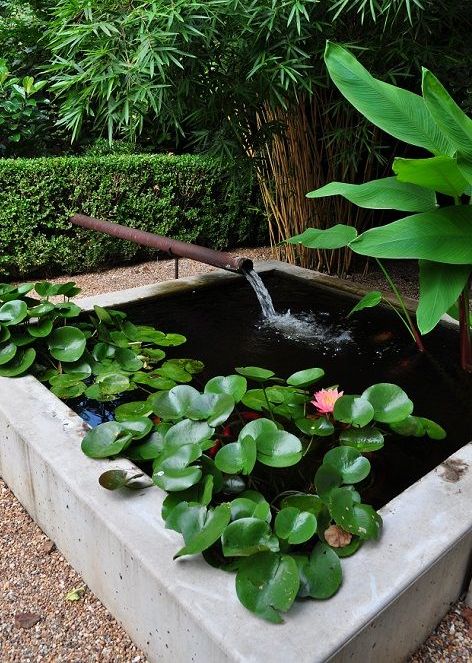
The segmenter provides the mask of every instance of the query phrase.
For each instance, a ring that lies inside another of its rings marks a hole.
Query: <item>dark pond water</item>
[[[433,419],[447,429],[448,437],[443,441],[388,436],[384,450],[370,455],[374,480],[363,487],[364,500],[379,506],[387,502],[440,463],[472,438],[472,378],[460,372],[458,360],[458,335],[456,330],[444,326],[425,337],[426,353],[420,354],[401,322],[393,312],[381,308],[367,310],[346,321],[346,315],[353,305],[353,299],[329,292],[301,279],[274,274],[263,276],[279,314],[290,310],[291,316],[282,316],[275,323],[264,323],[256,297],[244,280],[228,286],[206,289],[125,308],[132,322],[154,325],[163,331],[187,335],[188,343],[168,352],[168,356],[202,359],[206,366],[205,373],[197,376],[203,384],[210,376],[233,373],[235,366],[256,365],[271,369],[282,378],[306,367],[322,367],[326,378],[316,387],[338,385],[347,393],[359,393],[375,382],[393,382],[401,386],[415,403],[415,414]],[[93,425],[110,417],[110,404],[94,409],[82,401],[73,407]],[[284,478],[284,488],[300,487],[300,479],[292,473]]]

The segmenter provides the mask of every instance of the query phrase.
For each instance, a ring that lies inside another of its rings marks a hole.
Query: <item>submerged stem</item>
[[[469,302],[470,286],[470,279],[469,279],[460,296],[459,303],[459,315],[460,337],[460,347],[461,365],[462,369],[468,372],[472,372],[472,348],[470,324],[470,306]]]
[[[403,312],[403,317],[395,307],[394,308],[411,334],[420,352],[424,352],[424,346],[421,337],[406,307],[402,296],[386,269],[379,259],[375,258],[376,261],[384,275],[389,285],[396,297]]]

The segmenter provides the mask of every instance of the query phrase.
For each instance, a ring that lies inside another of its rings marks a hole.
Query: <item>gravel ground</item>
[[[124,663],[145,663],[146,659],[100,602],[85,586],[79,575],[75,572],[27,514],[0,478],[0,663],[93,663],[97,662]],[[409,659],[409,663],[470,663],[472,659],[472,610],[460,602],[452,606],[450,611],[420,649]],[[54,279],[55,282],[76,281],[86,295],[148,284],[173,277],[174,261],[149,262],[82,275]],[[394,267],[395,275],[406,295],[416,296],[414,267],[400,273]],[[349,279],[376,288],[385,288],[385,281],[379,273],[372,272],[366,276],[355,274]],[[209,271],[214,269],[188,260],[180,260],[180,273],[182,277]],[[241,250],[237,252],[257,260],[272,259],[272,251],[267,248]],[[78,601],[66,600],[67,593],[78,588]]]

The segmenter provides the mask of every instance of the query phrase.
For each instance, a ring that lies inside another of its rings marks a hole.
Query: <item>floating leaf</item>
[[[0,324],[7,326],[15,325],[21,322],[26,318],[28,313],[27,304],[21,300],[13,300],[3,304],[0,308]]]
[[[251,366],[241,367],[235,369],[239,374],[254,381],[259,382],[265,382],[271,378],[274,377],[275,373],[267,369]]]
[[[17,351],[17,346],[13,343],[9,343],[0,347],[0,365],[3,365],[11,361],[14,357]]]
[[[368,427],[364,428],[351,428],[340,432],[339,442],[343,445],[352,447],[359,452],[372,452],[381,449],[384,445],[384,436],[377,428]]]
[[[237,556],[245,557],[253,555],[258,552],[267,551],[277,552],[279,549],[279,540],[273,535],[269,524],[264,520],[253,517],[244,517],[236,520],[228,525],[225,529],[222,535],[222,541],[223,553],[226,557]]]
[[[190,555],[199,553],[208,548],[219,539],[229,522],[231,509],[229,503],[224,503],[211,510],[208,510],[199,530],[194,533],[191,537],[186,537],[184,533],[185,546],[178,551],[173,559],[186,555]]]
[[[335,468],[341,475],[344,483],[358,483],[368,476],[370,469],[370,462],[355,449],[349,446],[343,447],[336,447],[327,452],[323,459],[323,465],[328,465]]]
[[[7,363],[0,366],[0,376],[5,377],[16,377],[23,374],[31,367],[35,360],[36,356],[36,352],[33,348],[29,348],[25,351],[17,352],[12,360]]]
[[[355,396],[344,395],[336,400],[333,412],[334,418],[339,422],[352,424],[361,427],[366,425],[371,422],[374,417],[374,409],[369,401]]]
[[[81,446],[83,453],[88,456],[94,458],[104,458],[117,455],[121,452],[132,439],[132,434],[125,431],[119,423],[111,421],[101,424],[95,428],[89,430],[83,439]]]
[[[271,518],[270,505],[261,494],[259,494],[260,498],[257,502],[249,497],[252,491],[246,491],[242,496],[234,499],[231,503],[231,520],[234,521],[243,518],[256,518],[270,523]]]
[[[317,528],[317,521],[315,516],[312,512],[301,511],[295,507],[285,507],[280,510],[277,515],[275,521],[275,532],[279,538],[287,540],[289,544],[295,545],[303,543],[312,538],[316,532]]]
[[[78,328],[70,326],[66,326],[54,330],[48,339],[48,344],[49,350],[52,356],[60,361],[73,362],[78,360],[84,352],[86,344],[86,339],[84,333]]]
[[[334,433],[334,427],[331,421],[325,416],[319,416],[321,417],[303,418],[299,418],[295,420],[296,426],[305,434],[310,436],[329,437]]]
[[[230,395],[237,404],[243,397],[247,389],[247,381],[243,376],[237,375],[229,375],[227,376],[216,376],[208,381],[204,389],[205,393],[214,393],[218,394],[223,393]]]
[[[271,552],[262,552],[241,561],[236,578],[236,589],[239,600],[249,610],[270,622],[279,623],[283,621],[279,612],[286,612],[292,605],[296,597],[299,586],[299,579],[297,565],[292,557]]]
[[[256,462],[257,452],[257,448],[255,439],[249,435],[242,436],[242,432],[238,441],[224,445],[218,452],[215,457],[215,464],[218,469],[228,474],[237,474],[241,473],[247,475],[251,473]]]
[[[142,473],[128,470],[114,469],[102,473],[99,478],[99,482],[102,487],[108,490],[115,490],[124,487],[132,490],[136,490],[149,487],[153,484],[149,477]]]
[[[325,374],[324,370],[319,368],[310,368],[294,373],[287,378],[287,384],[293,386],[297,387],[302,389],[313,384],[323,377]]]
[[[332,516],[337,524],[341,527],[362,539],[376,539],[379,535],[382,522],[381,518],[371,506],[364,504],[359,504],[355,502],[352,491],[347,488],[336,488],[331,491],[329,501],[329,508]]]
[[[340,562],[337,554],[326,544],[320,542],[315,545],[309,559],[301,558],[299,562],[300,588],[298,595],[301,597],[309,597],[317,599],[327,599],[334,595],[338,590],[342,582],[342,571]]]
[[[401,388],[394,384],[388,383],[380,383],[371,386],[362,393],[361,398],[370,402],[374,409],[374,420],[385,423],[394,423],[402,420],[412,413],[413,409],[413,404],[406,394]]]

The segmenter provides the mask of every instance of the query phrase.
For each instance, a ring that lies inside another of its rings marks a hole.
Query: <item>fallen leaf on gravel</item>
[[[27,612],[23,613],[17,613],[15,616],[15,626],[18,628],[22,628],[27,629],[31,628],[39,622],[43,618],[39,615],[34,613]]]
[[[77,586],[79,587],[72,588],[65,596],[66,600],[71,601],[78,601],[84,594],[86,590],[86,586]]]
[[[44,542],[43,543],[41,547],[43,553],[47,555],[51,554],[55,548],[55,543],[52,541],[48,540]]]
[[[472,626],[472,608],[465,606],[462,610],[462,615],[468,623],[471,628]]]

